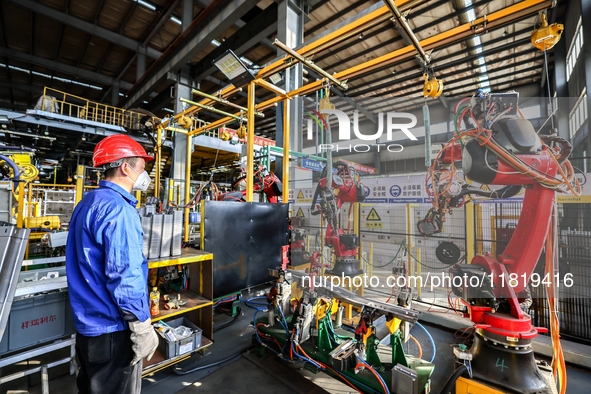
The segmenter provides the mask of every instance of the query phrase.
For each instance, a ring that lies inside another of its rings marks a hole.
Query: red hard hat
[[[112,163],[125,158],[138,157],[143,158],[146,162],[155,159],[146,153],[145,149],[136,141],[130,137],[124,134],[116,134],[107,137],[100,141],[96,146],[93,153],[93,167],[99,167],[109,163]]]

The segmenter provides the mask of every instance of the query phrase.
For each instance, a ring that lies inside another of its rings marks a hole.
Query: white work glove
[[[131,331],[132,350],[134,351],[135,355],[130,365],[134,365],[139,362],[145,357],[149,361],[152,357],[158,346],[158,335],[151,324],[151,320],[149,317],[146,321],[142,322],[139,321],[129,322],[129,327]]]

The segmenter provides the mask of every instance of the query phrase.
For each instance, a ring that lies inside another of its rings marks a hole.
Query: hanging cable
[[[416,322],[415,325],[422,329],[427,335],[430,341],[432,346],[433,354],[431,360],[428,362],[433,362],[436,356],[436,347],[435,342],[433,339],[433,338],[426,328],[418,322]]]

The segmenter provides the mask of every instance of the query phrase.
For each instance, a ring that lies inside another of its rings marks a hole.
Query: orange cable
[[[415,343],[418,348],[419,352],[418,357],[420,360],[422,357],[422,348],[419,342],[414,336],[410,335],[410,339],[412,339]]]

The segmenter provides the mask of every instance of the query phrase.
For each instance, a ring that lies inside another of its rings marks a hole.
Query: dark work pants
[[[103,335],[96,337],[89,337],[76,333],[76,353],[80,369],[77,379],[79,394],[139,394],[141,390],[141,381],[142,361],[131,367],[130,364],[134,355],[129,330],[125,330]]]

